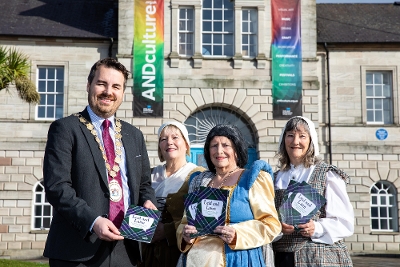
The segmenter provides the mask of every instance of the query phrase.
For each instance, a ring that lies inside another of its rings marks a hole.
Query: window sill
[[[372,235],[400,235],[400,232],[395,232],[397,231],[392,232],[384,231],[373,231],[369,234]]]
[[[28,233],[33,234],[48,234],[49,232],[48,228],[47,230],[32,230]]]

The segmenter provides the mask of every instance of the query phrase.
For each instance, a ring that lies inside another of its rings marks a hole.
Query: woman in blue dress
[[[274,192],[271,167],[265,162],[260,160],[255,162],[250,169],[243,169],[247,162],[247,148],[245,140],[237,127],[230,125],[217,125],[210,132],[207,137],[204,148],[204,154],[209,170],[192,178],[189,188],[189,193],[198,190],[200,186],[205,186],[229,190],[226,212],[225,225],[216,227],[214,231],[215,235],[208,235],[190,238],[190,234],[197,233],[196,227],[189,225],[185,214],[177,231],[178,246],[183,253],[183,265],[200,267],[205,266],[265,266],[262,249],[262,245],[269,244],[281,231],[281,226],[274,203]]]

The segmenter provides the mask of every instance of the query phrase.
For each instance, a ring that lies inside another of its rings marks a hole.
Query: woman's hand
[[[198,232],[197,231],[195,227],[190,225],[185,225],[182,232],[183,239],[184,239],[186,243],[191,244],[194,242],[194,238],[192,238],[191,239],[190,234],[194,234]]]
[[[214,233],[219,234],[219,236],[222,240],[228,244],[230,244],[234,241],[236,240],[236,231],[234,228],[227,226],[217,226],[214,231]]]
[[[299,226],[297,227],[301,229],[300,233],[304,236],[306,237],[310,237],[313,236],[315,229],[315,225],[313,220],[310,220],[308,223],[304,224],[297,225]]]
[[[294,226],[292,225],[286,224],[282,222],[281,224],[282,226],[282,233],[285,235],[292,234],[294,231]]]

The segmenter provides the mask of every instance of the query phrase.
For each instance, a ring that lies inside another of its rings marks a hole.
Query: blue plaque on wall
[[[377,139],[379,140],[383,140],[387,139],[388,135],[388,131],[386,129],[380,128],[381,129],[377,129],[375,134]]]

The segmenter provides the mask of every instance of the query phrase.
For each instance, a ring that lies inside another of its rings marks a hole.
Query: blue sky
[[[399,0],[316,0],[317,3],[393,3]]]

